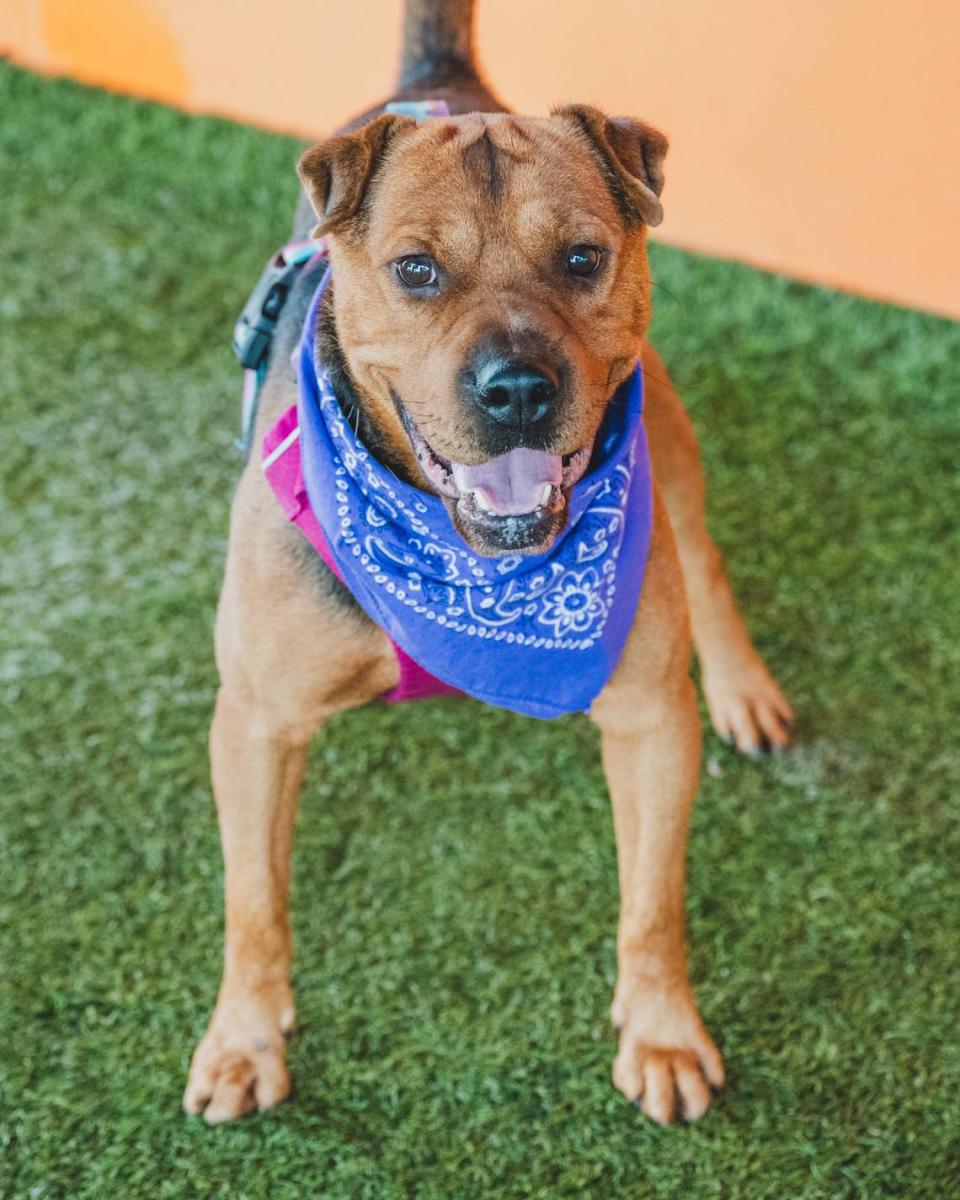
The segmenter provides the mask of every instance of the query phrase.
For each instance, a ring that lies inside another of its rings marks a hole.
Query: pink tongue
[[[474,490],[480,492],[487,508],[496,515],[519,515],[531,512],[544,501],[545,485],[560,485],[562,478],[562,457],[533,449],[518,448],[480,465],[472,466],[451,463],[454,482],[462,495]]]

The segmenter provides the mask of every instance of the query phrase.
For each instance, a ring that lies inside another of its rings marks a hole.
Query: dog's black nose
[[[501,363],[490,368],[478,371],[473,392],[475,402],[486,416],[501,425],[519,428],[529,427],[544,419],[558,393],[558,381],[549,369],[523,362]]]

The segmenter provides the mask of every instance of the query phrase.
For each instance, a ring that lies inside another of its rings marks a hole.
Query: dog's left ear
[[[301,156],[297,169],[319,221],[311,236],[318,237],[338,230],[349,224],[358,213],[376,172],[386,156],[391,145],[400,134],[416,127],[416,121],[411,117],[385,113],[354,133],[334,138],[312,147]]]
[[[572,122],[589,143],[621,213],[629,221],[638,221],[653,227],[661,223],[664,213],[659,199],[664,184],[663,163],[669,144],[665,135],[646,123],[630,117],[608,118],[602,111],[587,105],[570,105],[555,110],[553,115]]]

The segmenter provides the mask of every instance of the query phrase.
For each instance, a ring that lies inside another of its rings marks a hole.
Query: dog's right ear
[[[663,211],[660,198],[664,183],[663,162],[668,149],[668,140],[662,133],[644,122],[628,117],[608,118],[603,112],[589,105],[570,105],[553,110],[553,115],[572,122],[589,144],[622,214],[628,220],[656,226],[663,220]]]
[[[319,237],[342,228],[357,216],[372,180],[391,144],[399,135],[416,127],[416,121],[411,117],[385,113],[354,133],[337,137],[312,147],[301,156],[298,165],[298,172],[318,217],[318,223],[310,236]]]

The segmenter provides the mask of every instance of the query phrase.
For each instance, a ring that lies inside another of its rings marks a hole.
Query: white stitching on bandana
[[[574,543],[576,568],[548,562],[541,570],[516,575],[505,583],[484,582],[490,570],[509,574],[521,561],[515,555],[486,566],[462,544],[428,526],[429,509],[418,500],[409,505],[391,486],[385,472],[375,470],[366,451],[348,438],[342,410],[325,376],[318,371],[320,401],[328,429],[343,462],[336,469],[335,493],[341,541],[376,585],[426,619],[464,636],[548,650],[578,650],[590,648],[602,635],[617,586],[616,566],[624,533],[623,516],[635,464],[635,445],[631,448],[626,462],[617,466],[603,482],[583,485],[593,501],[565,537]],[[408,541],[418,556],[389,547],[380,532],[401,519],[406,523]],[[365,528],[355,529],[346,488],[351,477],[367,501],[363,513]],[[535,636],[509,627],[525,618],[545,627],[542,635]],[[426,558],[437,565],[435,574],[426,579],[416,568]],[[391,578],[392,566],[408,573],[404,587]]]

